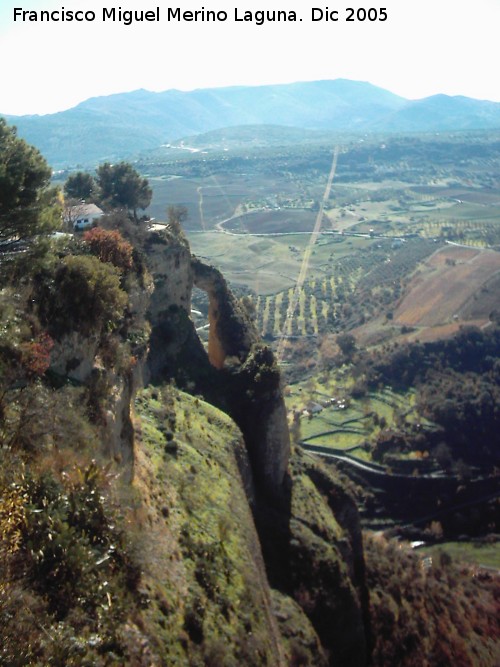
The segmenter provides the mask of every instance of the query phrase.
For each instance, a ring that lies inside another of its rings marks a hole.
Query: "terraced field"
[[[364,460],[370,460],[370,443],[373,443],[382,429],[393,427],[401,418],[408,422],[421,421],[416,411],[415,392],[395,393],[387,387],[380,391],[371,393],[360,399],[346,398],[348,387],[335,378],[322,379],[316,378],[300,384],[290,386],[286,400],[287,407],[291,414],[300,412],[300,440],[305,443],[319,445],[337,450],[344,450]]]

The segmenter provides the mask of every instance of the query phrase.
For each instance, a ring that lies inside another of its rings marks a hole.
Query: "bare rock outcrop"
[[[194,284],[208,293],[210,326],[208,348],[208,357],[211,364],[225,373],[229,390],[226,398],[231,414],[243,432],[253,467],[256,481],[261,482],[265,490],[272,495],[280,494],[285,480],[290,452],[290,442],[279,372],[271,348],[262,344],[254,325],[243,308],[233,295],[221,273],[214,267],[205,264],[193,257]]]
[[[279,374],[272,351],[262,343],[253,323],[232,293],[220,271],[189,255],[189,246],[182,235],[168,229],[162,234],[156,234],[148,241],[148,255],[155,282],[155,291],[151,299],[150,312],[152,331],[148,364],[152,382],[162,382],[174,378],[182,386],[192,391],[198,391],[208,400],[229,413],[242,430],[252,466],[254,481],[268,494],[279,497],[286,481],[290,444]],[[190,318],[192,286],[205,290],[209,299],[209,320],[210,324],[208,350],[203,348]]]

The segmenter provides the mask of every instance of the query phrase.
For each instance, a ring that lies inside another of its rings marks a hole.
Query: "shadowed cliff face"
[[[167,232],[166,238],[151,239],[148,249],[156,285],[150,310],[152,328],[148,366],[152,383],[161,385],[172,379],[191,393],[199,394],[231,416],[242,431],[252,474],[241,472],[248,500],[252,508],[270,586],[281,593],[276,598],[282,637],[296,636],[295,618],[307,632],[307,643],[316,656],[296,663],[306,665],[365,665],[367,658],[366,600],[361,538],[355,505],[342,488],[341,483],[320,466],[296,453],[291,457],[289,435],[279,372],[272,350],[262,342],[255,327],[218,270],[189,255],[186,241]],[[190,317],[190,295],[194,284],[208,294],[210,325],[208,351],[203,348]]]
[[[216,269],[203,263],[194,257],[191,264],[194,271],[194,284],[208,293],[210,326],[208,348],[208,357],[211,364],[223,373],[228,388],[226,400],[231,415],[242,430],[253,466],[256,482],[261,482],[266,492],[274,496],[282,494],[289,459],[290,444],[285,407],[281,391],[279,370],[276,365],[272,351],[261,343],[254,325],[233,295],[221,273]]]
[[[230,290],[223,276],[217,269],[191,257],[185,240],[169,236],[156,236],[151,239],[148,249],[151,269],[155,278],[155,291],[151,300],[150,315],[153,326],[149,358],[149,369],[152,381],[158,383],[173,378],[183,387],[202,393],[206,399],[229,413],[242,430],[252,467],[255,482],[265,493],[277,498],[283,494],[290,449],[290,445],[285,408],[280,386],[280,376],[271,349],[262,344],[253,324]],[[203,349],[189,316],[193,284],[208,294],[210,326],[208,352]]]

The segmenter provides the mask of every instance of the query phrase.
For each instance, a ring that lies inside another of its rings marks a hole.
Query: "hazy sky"
[[[497,71],[500,61],[500,0],[400,0],[321,2],[314,0],[289,1],[225,0],[181,4],[182,10],[208,9],[228,12],[228,19],[224,23],[167,21],[167,8],[179,6],[159,0],[98,0],[0,0],[0,114],[50,113],[68,108],[90,97],[143,88],[158,91],[176,88],[183,90],[232,85],[250,85],[322,79],[346,78],[367,81],[408,98],[419,98],[440,92],[500,101],[500,78]],[[13,7],[28,10],[93,10],[97,16],[94,22],[13,22]],[[129,26],[102,20],[103,7],[154,11],[159,6],[161,22],[135,23]],[[255,12],[263,7],[272,10],[296,10],[300,22],[254,24],[234,21],[235,8],[241,18],[246,10]],[[350,7],[386,7],[388,18],[385,22],[345,22],[346,9]],[[340,22],[311,20],[313,7],[339,11]]]

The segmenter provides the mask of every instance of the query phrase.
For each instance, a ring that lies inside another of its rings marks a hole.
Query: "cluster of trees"
[[[368,362],[368,377],[370,386],[374,388],[380,383],[392,385],[396,387],[407,388],[420,381],[424,381],[429,370],[450,369],[459,373],[487,373],[497,368],[500,357],[500,328],[496,326],[483,331],[475,327],[464,327],[452,338],[423,343],[416,343],[386,347],[370,355]]]
[[[356,373],[363,378],[367,389],[375,390],[381,385],[387,385],[403,390],[413,387],[417,389],[418,410],[422,416],[436,425],[435,431],[427,429],[416,434],[407,429],[404,438],[408,448],[420,450],[430,450],[445,467],[449,467],[461,460],[472,466],[499,464],[500,452],[497,447],[500,425],[500,328],[496,326],[484,331],[472,327],[463,329],[453,338],[421,344],[413,343],[367,354],[358,355]]]
[[[65,196],[70,200],[92,202],[99,204],[106,210],[121,208],[131,212],[136,222],[138,209],[144,210],[149,206],[152,196],[152,192],[147,179],[141,177],[139,173],[128,162],[123,162],[113,165],[106,162],[98,167],[95,177],[85,172],[78,172],[69,176],[64,185]]]
[[[0,254],[33,245],[61,227],[63,201],[59,190],[51,185],[51,168],[38,150],[18,137],[16,128],[8,125],[4,119],[0,117]],[[137,223],[139,210],[143,210],[149,206],[152,196],[152,191],[147,181],[128,162],[121,162],[115,165],[104,163],[97,169],[95,177],[88,173],[78,172],[67,179],[64,188],[66,203],[70,205],[83,200],[99,204],[104,210],[123,209],[130,213]]]
[[[497,623],[495,610],[499,592],[499,578],[492,576],[471,576],[471,571],[454,564],[448,553],[442,552],[426,564],[417,553],[401,548],[401,544],[376,535],[365,534],[364,540],[367,583],[370,594],[370,615],[373,644],[370,664],[376,667],[431,667],[435,665],[459,665],[463,667],[495,664]]]

